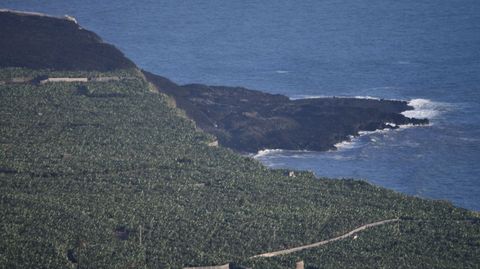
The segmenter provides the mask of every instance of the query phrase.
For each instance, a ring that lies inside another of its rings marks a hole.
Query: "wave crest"
[[[318,95],[294,95],[289,97],[290,100],[308,99],[327,98],[336,98],[355,99],[361,99],[378,100],[382,100],[381,98],[370,96],[341,96],[343,95],[338,96]],[[390,100],[392,99],[387,99]]]
[[[435,118],[447,109],[448,106],[445,103],[435,102],[428,99],[413,99],[408,102],[408,105],[412,106],[415,109],[405,111],[400,114],[410,118],[426,118],[430,119]]]
[[[264,149],[266,150],[261,150],[257,152],[258,153],[254,155],[253,158],[258,158],[273,154],[278,153],[284,152],[284,150],[280,149]]]

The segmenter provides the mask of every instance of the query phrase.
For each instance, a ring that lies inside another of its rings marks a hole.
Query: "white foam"
[[[326,98],[332,98],[332,96],[318,95],[292,95],[294,96],[290,96],[289,99],[292,100],[309,99]]]
[[[288,98],[291,100],[308,99],[327,98],[335,98],[354,99],[359,99],[378,100],[382,100],[381,98],[370,96],[336,96],[318,95],[294,95]]]
[[[383,135],[389,133],[387,132],[396,131],[401,131],[409,128],[427,126],[425,125],[419,125],[409,124],[401,125],[397,125],[393,123],[386,123],[386,125],[388,125],[394,128],[389,128],[379,129],[372,131],[360,131],[358,132],[358,136],[349,136],[349,139],[345,141],[340,142],[334,145],[337,150],[346,150],[350,149],[357,148],[359,143],[360,138],[366,136],[382,134]],[[372,137],[368,140],[371,142],[378,142],[378,138]],[[394,127],[399,127],[397,128]]]
[[[338,150],[340,150],[351,149],[355,147],[358,139],[359,138],[351,135],[350,135],[347,140],[334,144],[334,147]]]
[[[258,153],[253,156],[253,158],[257,158],[264,157],[268,155],[277,154],[285,151],[281,149],[267,149],[263,150],[258,151]]]
[[[416,125],[409,123],[410,124],[405,124],[397,126],[400,128],[396,129],[397,130],[402,130],[411,128],[416,127],[429,126],[427,125]]]
[[[387,128],[383,129],[379,129],[372,131],[360,131],[358,132],[359,136],[362,136],[374,134],[380,134],[385,133],[391,130],[391,128]]]
[[[408,102],[408,105],[412,106],[415,109],[405,111],[400,114],[410,118],[417,118],[421,119],[426,118],[431,119],[436,117],[447,109],[447,105],[445,103],[435,102],[428,99],[413,99]]]
[[[349,141],[343,141],[335,144],[334,147],[338,150],[340,150],[351,149],[355,147],[356,141],[351,140]]]
[[[291,71],[283,70],[276,70],[275,73],[280,74],[285,74],[290,72]]]
[[[400,131],[414,127],[419,128],[419,127],[430,126],[428,125],[417,125],[411,124],[397,125],[394,123],[385,123],[394,128],[389,128],[379,129],[372,131],[359,131],[357,136],[349,135],[347,140],[334,144],[335,150],[329,150],[329,152],[335,152],[347,150],[361,147],[366,144],[361,141],[361,137],[373,135],[384,135],[390,132],[395,131]],[[248,155],[256,159],[258,158],[273,157],[303,158],[309,158],[313,152],[313,154],[318,153],[318,152],[306,150],[293,150],[271,149],[264,149],[266,150],[261,150],[256,154]],[[371,137],[367,140],[374,143],[378,142],[382,138],[378,137]]]
[[[256,159],[258,158],[275,157],[279,157],[298,158],[308,158],[310,152],[311,153],[315,153],[314,151],[306,150],[292,150],[272,149],[267,149],[263,150],[259,150],[257,154],[251,155],[250,156]]]

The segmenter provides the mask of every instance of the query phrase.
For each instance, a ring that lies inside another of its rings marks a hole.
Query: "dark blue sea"
[[[312,170],[319,176],[362,179],[401,192],[426,198],[448,200],[461,207],[480,211],[480,0],[307,0],[301,1],[269,0],[256,1],[194,0],[139,0],[133,1],[51,0],[47,1],[27,0],[0,0],[0,7],[41,12],[62,16],[66,14],[72,15],[86,28],[95,31],[107,41],[116,45],[142,68],[170,78],[178,83],[204,83],[214,85],[244,86],[273,93],[281,93],[296,99],[320,96],[355,96],[361,98],[384,98],[408,100],[417,109],[407,115],[431,118],[431,126],[406,128],[394,131],[367,133],[339,145],[339,150],[330,152],[311,152],[270,150],[261,152],[255,157],[269,166]]]

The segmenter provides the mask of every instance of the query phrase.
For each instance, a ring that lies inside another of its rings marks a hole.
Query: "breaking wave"
[[[415,109],[402,112],[403,115],[410,118],[426,118],[431,119],[436,117],[449,109],[449,105],[445,103],[435,102],[428,99],[412,99],[407,103]],[[363,145],[365,143],[361,143],[361,137],[379,134],[384,134],[393,131],[400,131],[415,127],[420,127],[422,126],[410,124],[402,125],[397,125],[394,123],[385,123],[393,128],[378,129],[373,131],[362,131],[358,132],[358,136],[349,136],[347,140],[335,144],[336,151],[342,151],[357,148]],[[277,149],[264,149],[266,150],[261,150],[256,154],[252,156],[255,158],[260,158],[268,156],[276,156],[283,155],[291,157],[301,157],[306,155],[304,154],[312,151],[296,151]],[[290,100],[320,98],[331,98],[334,96],[311,95],[297,95],[290,97]],[[381,100],[380,98],[369,96],[335,96],[337,98],[347,98],[368,99]],[[377,141],[375,137],[368,141]]]
[[[278,157],[299,158],[307,158],[311,155],[309,154],[314,154],[317,152],[306,150],[292,150],[272,149],[267,149],[263,150],[259,150],[257,154],[251,155],[253,158],[258,159],[256,158],[273,157],[271,156]]]
[[[370,96],[336,96],[318,95],[294,95],[289,97],[290,100],[308,99],[325,98],[345,98],[352,99],[350,98],[359,99],[380,100],[382,100],[381,98]]]
[[[437,117],[443,112],[448,111],[448,104],[443,103],[439,102],[435,102],[428,99],[413,99],[408,102],[408,105],[412,106],[415,109],[402,112],[403,115],[410,118],[421,118],[419,119],[425,118],[432,119]]]
[[[357,136],[349,136],[348,140],[340,142],[334,145],[337,151],[352,149],[357,148],[365,144],[360,142],[361,138],[367,136],[371,136],[371,138],[367,141],[372,142],[377,142],[377,137],[371,135],[384,135],[390,132],[400,131],[411,128],[416,127],[424,127],[421,125],[408,124],[402,125],[397,125],[393,123],[385,123],[393,127],[399,127],[397,128],[391,128],[379,129],[372,131],[359,131]]]
[[[355,147],[357,143],[357,138],[353,136],[349,136],[349,139],[335,144],[334,147],[338,150],[343,150],[355,148]]]
[[[280,149],[267,149],[263,150],[258,151],[258,153],[253,156],[254,159],[262,157],[269,155],[276,154],[284,152],[284,150]]]

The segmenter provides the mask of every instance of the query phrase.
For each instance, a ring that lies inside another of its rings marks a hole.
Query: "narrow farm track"
[[[361,231],[377,226],[400,221],[397,217],[396,219],[390,219],[376,222],[363,225],[343,235],[326,240],[306,245],[288,249],[260,254],[253,256],[250,258],[267,257],[272,257],[291,253],[296,252],[307,249],[317,247],[323,245],[346,238],[355,234]]]

